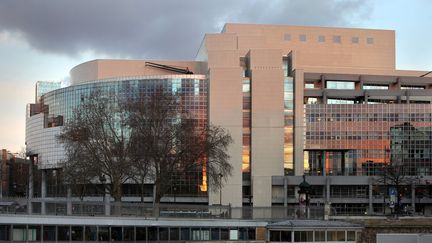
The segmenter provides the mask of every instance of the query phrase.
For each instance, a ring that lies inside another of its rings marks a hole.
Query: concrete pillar
[[[326,203],[329,203],[330,201],[330,177],[326,176]]]
[[[416,198],[415,192],[415,188],[416,188],[415,184],[412,184],[411,187],[411,207],[414,213],[415,211],[415,196]]]
[[[288,180],[286,176],[284,176],[284,183],[283,181],[284,185],[284,207],[287,207],[287,194]]]
[[[72,215],[72,191],[70,187],[71,186],[68,186],[67,191],[67,215]]]
[[[108,190],[105,184],[105,192],[103,202],[104,200],[104,210],[105,216],[110,216],[111,214],[110,199],[110,195]]]
[[[369,210],[368,208],[369,215],[372,215],[373,213],[373,191],[372,178],[369,178],[369,184],[368,182],[369,190],[369,194],[368,192],[369,198],[368,196],[369,200]]]
[[[326,151],[324,150],[322,150],[321,159],[322,168],[322,172],[323,176],[326,176],[327,173],[326,168]]]
[[[406,103],[409,104],[410,102],[410,92],[408,91],[405,92],[406,98]]]
[[[28,184],[28,191],[27,200],[28,198],[27,205],[27,212],[28,214],[32,214],[33,210],[32,209],[32,205],[34,190],[33,170],[33,164],[32,160],[29,161]]]
[[[346,153],[347,152],[343,151],[341,153],[341,169],[342,175],[345,175],[345,157]]]
[[[46,214],[46,201],[45,203],[46,197],[46,193],[47,195],[46,188],[46,170],[41,170],[41,214],[44,215]]]

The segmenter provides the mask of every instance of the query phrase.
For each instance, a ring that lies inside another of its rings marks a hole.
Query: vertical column
[[[32,214],[32,205],[34,190],[33,170],[33,161],[30,159],[28,171],[28,191],[27,200],[28,198],[27,205],[27,212],[28,214]]]
[[[301,69],[296,69],[294,75],[294,132],[293,136],[294,142],[294,171],[296,176],[302,176],[304,173],[304,135],[305,131],[304,114],[304,71]]]
[[[287,182],[288,184],[287,179],[287,178],[288,177],[284,176],[284,207],[287,207],[287,186],[288,188]]]
[[[252,174],[254,206],[261,207],[270,207],[272,204],[272,176],[284,176],[284,79],[282,65],[282,54],[281,50],[267,49],[253,49],[249,51],[250,64],[250,68],[252,72],[251,89],[251,161]]]
[[[326,202],[329,203],[330,201],[330,177],[327,176],[326,179]]]
[[[321,152],[321,158],[322,170],[323,176],[326,176],[327,175],[326,166],[326,152],[327,151],[323,150]]]
[[[416,187],[414,183],[411,186],[411,207],[414,213],[415,211],[415,197],[416,197],[415,193],[415,189]]]
[[[46,197],[46,170],[44,169],[42,170],[41,171],[41,214],[44,215],[46,214],[46,201],[45,203]]]
[[[369,201],[369,210],[368,208],[369,215],[372,215],[373,213],[373,190],[372,179],[370,176],[368,183],[368,189],[369,187],[368,193],[369,197],[368,195]]]
[[[105,188],[104,200],[103,198],[104,204],[104,208],[105,216],[110,216],[111,212],[110,201],[110,195],[107,187],[105,184],[104,190]]]
[[[346,158],[345,160],[346,153],[347,152],[343,151],[341,153],[341,169],[342,175],[345,175],[345,162]]]
[[[68,186],[67,189],[67,215],[72,215],[72,191],[70,186]]]

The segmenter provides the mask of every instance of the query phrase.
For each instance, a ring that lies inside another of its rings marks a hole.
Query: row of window
[[[269,238],[270,242],[325,242],[337,242],[341,241],[346,242],[356,242],[356,231],[326,231],[322,230],[312,231],[294,231],[274,230],[270,230]]]
[[[342,43],[342,36],[338,35],[333,35],[331,39],[333,43],[340,44]],[[351,36],[351,43],[354,44],[358,44],[361,42],[361,38],[357,36],[353,36],[352,38]],[[303,34],[299,34],[301,35],[298,35],[298,41],[302,42],[306,42],[307,40],[307,35]],[[322,35],[319,35],[317,38],[317,42],[321,43],[325,43],[326,41],[326,36]],[[288,33],[284,34],[284,40],[287,41],[292,41],[293,39],[292,35]],[[369,44],[374,44],[374,38],[372,37],[366,37],[366,43]]]
[[[355,86],[356,82],[352,81],[332,81],[328,80],[330,81],[326,81],[326,88],[329,89],[334,89],[351,90],[355,90],[356,88]],[[388,90],[390,85],[371,84],[363,84],[363,89],[366,90]],[[425,89],[425,86],[419,85],[401,85],[400,89],[405,90],[409,90],[413,89],[418,90]],[[307,89],[311,89],[320,88],[320,87],[319,83],[308,81],[310,82],[305,82],[305,86],[303,86]]]
[[[0,225],[0,241],[29,242],[37,241],[40,242],[82,242],[129,242],[184,241],[207,241],[212,240],[233,241],[240,240],[244,241],[256,239],[256,232],[255,228],[221,228],[199,227],[165,227],[111,226],[75,226],[63,225],[59,226],[49,225]]]

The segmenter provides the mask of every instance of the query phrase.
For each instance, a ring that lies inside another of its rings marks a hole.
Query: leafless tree
[[[131,178],[131,161],[128,150],[130,146],[129,141],[129,130],[126,125],[127,113],[114,101],[116,97],[101,96],[101,92],[94,92],[83,101],[74,111],[73,117],[68,120],[58,138],[63,145],[66,151],[66,156],[64,170],[70,183],[84,184],[89,183],[97,183],[106,184],[106,188],[117,203],[121,201],[122,193],[122,185]]]
[[[231,175],[232,167],[228,161],[227,147],[233,142],[229,133],[221,127],[199,123],[192,113],[186,112],[181,104],[182,96],[163,91],[159,88],[153,95],[140,98],[139,102],[132,102],[128,109],[130,113],[129,122],[132,132],[131,138],[132,142],[138,148],[133,151],[138,154],[132,157],[137,157],[138,164],[146,168],[146,175],[154,182],[155,188],[154,206],[158,207],[161,199],[177,181],[178,177],[172,175],[185,176],[194,172],[199,172],[204,174],[211,189],[216,190],[222,185],[222,181]]]
[[[415,177],[409,175],[408,172],[407,167],[402,164],[398,163],[390,163],[383,166],[382,174],[378,177],[377,182],[380,184],[384,185],[387,190],[389,186],[390,187],[395,187],[397,195],[396,196],[396,200],[395,211],[398,215],[401,211],[401,203],[403,192],[405,189],[405,187],[414,183],[415,183],[416,179]]]
[[[103,176],[105,176],[112,196],[117,201],[121,200],[122,193],[121,189],[123,184],[133,180],[141,185],[142,193],[145,183],[154,183],[154,196],[155,208],[158,208],[161,198],[166,195],[179,177],[191,175],[201,175],[205,183],[210,185],[210,189],[217,190],[227,178],[231,175],[232,167],[228,161],[229,157],[227,150],[232,141],[230,134],[223,128],[207,124],[182,108],[180,95],[165,92],[158,88],[154,94],[122,101],[115,97],[100,97],[98,93],[86,98],[76,110],[72,118],[67,121],[59,138],[67,153],[64,168],[66,176],[71,184],[103,183]]]

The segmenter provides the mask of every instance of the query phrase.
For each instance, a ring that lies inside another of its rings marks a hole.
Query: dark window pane
[[[125,242],[130,241],[134,242],[134,228],[132,227],[124,227],[124,240]]]
[[[220,240],[219,235],[219,230],[218,228],[214,228],[212,229],[211,230],[211,240]]]
[[[189,228],[181,228],[181,240],[190,240],[190,233]]]
[[[83,241],[83,227],[81,226],[72,226],[71,233],[72,241]]]
[[[247,240],[247,228],[239,228],[239,240]]]
[[[249,228],[248,231],[248,240],[255,240],[256,238],[256,232],[255,228]]]
[[[221,228],[223,229],[220,229],[221,236],[221,240],[228,240],[229,238],[229,230],[225,228]]]
[[[1,225],[0,228],[0,240],[10,240],[10,226],[8,225]]]
[[[149,227],[148,230],[148,240],[151,241],[156,241],[157,239],[157,227]]]
[[[59,237],[57,237],[59,241],[69,241],[70,239],[70,227],[68,226],[58,226],[57,229],[57,236]]]
[[[43,235],[44,241],[53,241],[57,240],[55,238],[56,230],[55,226],[43,226],[43,233],[44,231]]]
[[[95,226],[85,226],[85,240],[88,241],[96,241],[97,239],[97,230]],[[44,228],[45,230],[45,227]]]
[[[123,240],[122,233],[122,228],[120,227],[111,227],[111,239],[115,241],[121,241]]]
[[[146,228],[144,227],[136,227],[136,241],[146,241]]]
[[[100,242],[103,241],[107,241],[111,240],[109,238],[109,228],[107,227],[99,227],[98,237],[98,241]]]
[[[291,242],[291,231],[281,231],[281,241]]]
[[[270,241],[274,241],[277,242],[281,241],[280,236],[280,231],[270,231]]]
[[[171,241],[175,241],[180,240],[179,233],[179,228],[170,228],[170,239]]]
[[[168,240],[168,228],[164,227],[160,227],[159,230],[159,240],[164,241]]]

